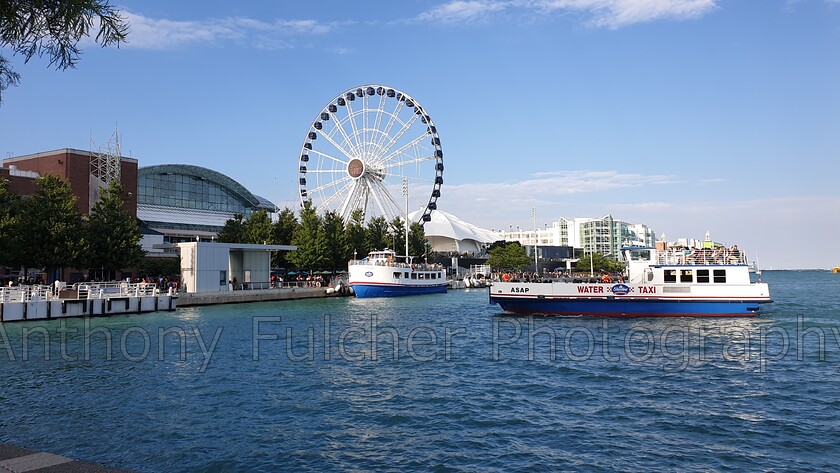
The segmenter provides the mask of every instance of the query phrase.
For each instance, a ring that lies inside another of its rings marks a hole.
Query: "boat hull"
[[[580,316],[633,317],[753,317],[758,315],[759,304],[752,301],[710,301],[633,299],[629,298],[615,299],[535,299],[515,297],[491,297],[489,302],[498,304],[505,312],[526,315],[534,314]]]
[[[357,297],[363,298],[384,297],[395,297],[416,295],[442,293],[448,292],[446,284],[436,285],[414,285],[382,284],[358,284],[350,283]]]
[[[585,283],[554,282],[538,283],[498,282],[491,286],[489,293],[490,303],[498,304],[506,312],[518,314],[539,314],[554,315],[628,317],[749,317],[758,315],[760,304],[772,302],[767,285],[763,283],[745,284],[683,284]]]

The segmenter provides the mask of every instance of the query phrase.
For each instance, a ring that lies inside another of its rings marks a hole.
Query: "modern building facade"
[[[163,243],[174,243],[190,241],[212,241],[228,220],[239,214],[247,218],[254,211],[265,210],[271,213],[276,211],[275,205],[266,199],[253,194],[238,182],[223,174],[200,166],[177,164],[165,164],[139,168],[137,187],[137,215],[147,227],[162,236]]]
[[[634,245],[653,246],[655,241],[655,234],[650,228],[643,224],[632,224],[613,218],[610,214],[600,218],[577,218],[570,220],[562,218],[554,222],[550,228],[525,230],[519,229],[499,232],[499,239],[509,241],[517,241],[524,246],[571,247],[578,249],[584,254],[598,253],[618,259],[620,247],[627,245]]]

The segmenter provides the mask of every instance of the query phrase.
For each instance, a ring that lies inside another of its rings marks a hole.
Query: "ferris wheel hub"
[[[348,162],[347,169],[347,174],[354,179],[358,179],[364,174],[365,168],[364,162],[360,158],[355,158]]]

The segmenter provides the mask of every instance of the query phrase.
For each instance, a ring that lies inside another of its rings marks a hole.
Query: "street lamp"
[[[535,273],[539,273],[538,264],[538,240],[539,240],[537,232],[536,221],[536,211],[535,207],[532,207],[532,220],[534,231],[535,240],[534,243],[534,251],[535,269]]]

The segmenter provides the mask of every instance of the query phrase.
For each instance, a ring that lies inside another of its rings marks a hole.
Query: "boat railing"
[[[736,248],[721,248],[715,249],[709,248],[699,249],[671,250],[667,252],[657,254],[657,259],[656,263],[662,265],[743,265],[747,264],[746,256],[744,252]]]
[[[349,264],[350,266],[359,265],[370,265],[399,268],[410,268],[414,270],[442,270],[443,266],[439,264],[415,263],[410,264],[403,262],[399,262],[376,260],[350,260]]]

